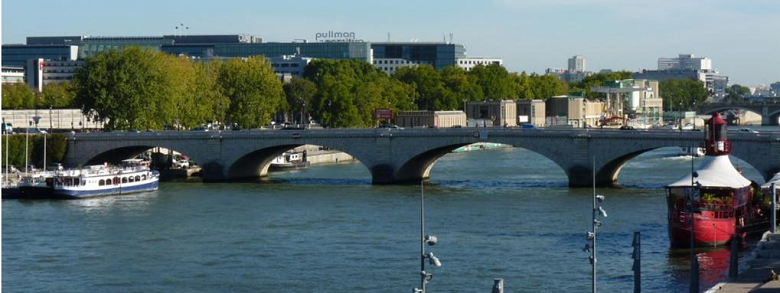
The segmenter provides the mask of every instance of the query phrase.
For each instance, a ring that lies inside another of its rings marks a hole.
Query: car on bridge
[[[747,128],[742,128],[738,130],[740,131],[738,132],[754,133],[759,133],[758,131]]]

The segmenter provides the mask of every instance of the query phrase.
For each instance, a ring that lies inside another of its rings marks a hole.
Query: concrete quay
[[[705,292],[710,293],[767,293],[771,292],[776,293],[780,292],[780,280],[771,280],[771,272],[773,269],[775,273],[780,273],[780,233],[774,233],[766,232],[758,244],[753,252],[752,258],[748,262],[748,268],[740,273],[737,278],[720,283]]]

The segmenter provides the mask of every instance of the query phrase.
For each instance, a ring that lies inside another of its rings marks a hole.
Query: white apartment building
[[[686,69],[707,71],[712,70],[712,60],[706,57],[696,57],[692,54],[680,54],[675,58],[658,58],[658,70]]]
[[[2,84],[11,83],[24,83],[25,71],[23,67],[18,67],[2,66],[2,72],[1,76],[2,80]]]
[[[457,67],[463,68],[467,71],[469,71],[476,66],[481,65],[486,66],[494,64],[503,65],[503,60],[499,58],[487,58],[475,57],[473,58],[458,58],[455,63]]]
[[[72,80],[75,70],[85,64],[85,61],[62,60],[29,59],[27,63],[26,81],[31,88],[41,91],[47,85],[53,83],[59,83],[65,81],[69,82]]]
[[[372,63],[374,67],[379,69],[383,72],[390,75],[396,72],[399,68],[406,67],[417,66],[421,64],[426,64],[433,65],[429,63],[424,61],[412,61],[400,58],[373,58]]]
[[[568,70],[571,72],[585,72],[586,70],[586,61],[584,57],[579,55],[576,55],[571,58],[568,59]]]

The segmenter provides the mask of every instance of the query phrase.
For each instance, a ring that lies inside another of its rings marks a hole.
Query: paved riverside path
[[[770,271],[773,270],[780,275],[780,233],[776,233],[772,234],[767,232],[762,239],[757,245],[755,252],[756,254],[754,259],[748,261],[749,268],[744,271],[735,279],[719,284],[707,291],[713,293],[780,293],[780,281],[770,281]]]

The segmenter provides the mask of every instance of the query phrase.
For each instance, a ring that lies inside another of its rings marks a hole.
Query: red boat
[[[748,232],[768,224],[766,216],[762,211],[760,200],[755,200],[754,193],[758,191],[756,184],[745,178],[732,165],[728,155],[731,150],[731,145],[727,138],[726,122],[716,113],[706,122],[705,135],[705,156],[698,169],[666,187],[668,191],[667,197],[670,244],[675,247],[690,247],[692,231],[694,246],[714,246],[727,244],[734,235],[743,236]]]

